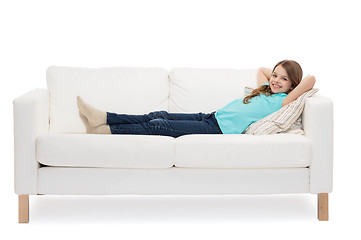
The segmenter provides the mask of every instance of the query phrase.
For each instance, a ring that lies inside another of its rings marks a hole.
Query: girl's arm
[[[301,95],[307,91],[313,88],[314,85],[316,81],[314,76],[308,76],[304,78],[296,88],[292,90],[284,100],[282,104],[282,107],[290,103],[295,100]]]
[[[262,67],[258,69],[257,78],[257,87],[258,87],[265,83],[269,82],[270,78],[271,78],[272,70],[267,68]]]

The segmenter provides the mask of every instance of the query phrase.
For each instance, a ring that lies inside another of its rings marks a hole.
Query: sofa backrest
[[[153,111],[164,110],[168,110],[168,103],[169,87],[168,70],[160,68],[127,68],[123,67],[101,68],[80,68],[52,66],[47,69],[47,85],[50,95],[50,125],[49,132],[54,133],[84,133],[86,129],[80,118],[76,102],[76,98],[79,94],[84,100],[84,101],[101,110],[113,112],[133,114],[142,114]]]
[[[50,95],[50,133],[84,133],[86,129],[80,117],[76,101],[76,96],[81,96],[86,102],[103,111],[130,114],[145,114],[153,111],[186,112],[184,113],[201,112],[207,113],[218,110],[235,99],[244,97],[244,87],[256,87],[256,79],[257,69],[216,69],[194,68],[174,68],[170,71],[160,68],[127,68],[123,67],[101,68],[81,68],[52,66],[47,69],[47,84]]]
[[[257,69],[222,69],[188,68],[173,68],[170,72],[170,83],[169,106],[169,112],[202,112],[207,113],[215,111],[223,107],[235,99],[244,97],[244,88],[247,87],[257,88]]]

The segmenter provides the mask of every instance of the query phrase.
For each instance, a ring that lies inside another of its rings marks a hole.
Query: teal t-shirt
[[[261,94],[251,99],[248,104],[243,104],[243,98],[234,100],[230,103],[221,109],[216,111],[215,116],[223,134],[240,134],[251,124],[280,109],[285,98],[288,95],[284,93],[277,93],[269,96]],[[266,83],[262,85],[269,85]]]

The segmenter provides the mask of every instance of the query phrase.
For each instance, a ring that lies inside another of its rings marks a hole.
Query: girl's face
[[[272,74],[270,79],[269,84],[273,93],[287,93],[291,88],[292,83],[291,82],[288,77],[287,73],[283,67],[279,65],[280,66],[277,66]]]

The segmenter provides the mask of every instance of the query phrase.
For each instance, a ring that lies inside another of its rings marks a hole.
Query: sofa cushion
[[[278,168],[301,167],[305,167],[309,166],[311,159],[311,145],[309,141],[305,136],[290,134],[264,135],[259,136],[239,134],[231,134],[219,135],[216,134],[212,135],[188,135],[182,136],[176,139],[176,158],[175,163],[176,167],[203,168]]]
[[[223,107],[230,102],[236,99],[244,97],[244,90],[245,86],[252,87],[256,87],[257,69],[213,69],[191,68],[173,68],[170,72],[169,112],[203,112],[207,113],[215,111]]]
[[[160,110],[168,110],[168,101],[169,89],[168,70],[159,68],[127,68],[123,67],[101,68],[81,68],[52,66],[47,69],[47,84],[50,95],[50,133],[84,133],[86,130],[79,116],[76,101],[76,96],[80,95],[86,102],[103,111],[133,114],[142,114]]]
[[[108,135],[86,134],[43,134],[38,136],[36,144],[36,151],[37,161],[45,165],[54,166],[79,167],[93,167],[116,168],[169,168],[173,166],[175,158],[175,143],[174,138],[166,136],[127,135]]]

